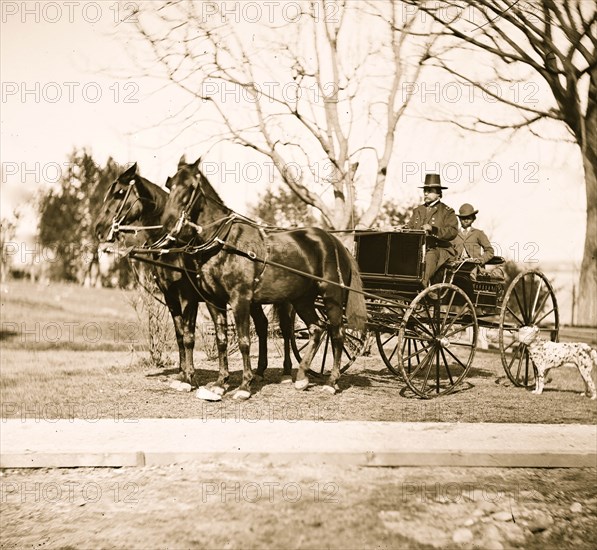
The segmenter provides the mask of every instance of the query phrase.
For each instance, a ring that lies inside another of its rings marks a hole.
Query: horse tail
[[[589,354],[591,358],[595,369],[597,370],[597,351],[591,348],[589,350]]]
[[[347,320],[347,326],[352,329],[360,331],[364,331],[367,318],[367,314],[366,305],[363,293],[363,288],[358,265],[354,257],[340,241],[336,239],[336,248],[343,254],[349,265],[350,271],[348,294],[345,306],[345,312]]]

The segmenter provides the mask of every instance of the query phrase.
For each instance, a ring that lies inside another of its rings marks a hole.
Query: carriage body
[[[375,334],[380,354],[389,370],[404,379],[408,387],[419,397],[428,398],[450,393],[463,381],[472,363],[481,330],[494,329],[499,333],[499,349],[506,374],[515,385],[529,387],[534,384],[534,371],[526,347],[517,337],[521,327],[535,325],[546,331],[552,340],[557,340],[559,325],[557,302],[552,287],[544,275],[536,270],[520,273],[506,289],[506,278],[497,278],[471,261],[459,260],[448,262],[435,274],[429,287],[423,285],[426,233],[420,230],[401,230],[397,231],[356,231],[355,236],[355,255],[367,293],[368,327]],[[493,258],[488,264],[502,264],[503,258]]]
[[[401,230],[399,231],[357,231],[355,235],[355,253],[365,288],[373,294],[405,300],[411,300],[423,290],[422,282],[425,258],[425,232],[420,230]],[[505,292],[505,280],[496,279],[487,274],[471,275],[477,265],[469,262],[454,261],[447,264],[440,272],[437,282],[453,284],[462,289],[472,302],[479,316],[488,316],[499,314]],[[457,296],[457,300],[462,303],[461,297]]]

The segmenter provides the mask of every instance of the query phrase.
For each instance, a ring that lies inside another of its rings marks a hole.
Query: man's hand
[[[431,233],[432,231],[432,226],[429,224],[424,224],[422,227],[422,229],[426,231],[427,233]]]

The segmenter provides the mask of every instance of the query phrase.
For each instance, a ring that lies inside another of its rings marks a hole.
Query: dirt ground
[[[388,371],[377,354],[359,358],[340,379],[340,393],[332,396],[320,390],[321,381],[313,378],[313,386],[303,392],[296,391],[291,384],[280,384],[282,359],[274,353],[270,353],[270,365],[263,383],[255,384],[252,398],[245,402],[234,401],[228,393],[221,402],[212,403],[198,400],[194,392],[182,394],[169,386],[178,370],[148,367],[137,353],[58,350],[9,350],[1,356],[0,400],[2,417],[45,419],[78,417],[92,421],[98,418],[133,419],[146,418],[223,418],[339,421],[344,420],[464,422],[563,423],[597,423],[597,403],[581,395],[583,385],[578,370],[566,367],[552,371],[544,393],[537,396],[522,388],[514,387],[505,376],[498,353],[477,352],[473,366],[463,384],[452,394],[431,400],[422,400],[411,394],[399,378]],[[217,378],[217,362],[198,359],[201,380],[206,384]],[[231,358],[231,388],[237,387],[241,378],[241,362],[237,354]]]
[[[271,465],[231,461],[206,464],[190,463],[159,467],[120,469],[4,470],[0,479],[1,548],[93,549],[98,548],[163,549],[198,548],[309,548],[379,549],[456,548],[593,548],[597,533],[597,482],[595,469],[565,470],[447,468],[371,468],[305,464]]]
[[[381,549],[464,548],[593,548],[597,535],[597,470],[589,469],[371,468],[318,464],[243,463],[227,461],[138,468],[6,470],[0,472],[0,549],[52,549],[313,548]],[[597,423],[597,403],[578,394],[584,389],[578,372],[568,367],[554,371],[542,397],[512,386],[502,370],[499,354],[478,351],[468,377],[454,394],[426,402],[409,394],[402,382],[385,368],[376,352],[360,359],[341,377],[339,394],[332,396],[319,390],[320,380],[304,392],[298,392],[289,384],[280,384],[282,359],[275,345],[270,347],[270,365],[264,382],[255,385],[252,399],[239,403],[226,395],[220,403],[205,402],[169,387],[177,369],[148,367],[143,355],[116,329],[129,328],[132,318],[122,314],[125,305],[120,294],[97,291],[77,301],[72,297],[81,290],[67,285],[33,295],[28,285],[2,295],[3,315],[11,322],[3,325],[0,388],[1,417],[42,421],[63,418],[134,420],[142,418],[236,418],[246,420],[301,420],[365,420],[442,422]],[[202,384],[216,380],[217,362],[207,361],[198,351],[196,359]],[[73,338],[56,342],[53,331],[62,321],[73,327]],[[231,356],[232,389],[240,383],[241,369],[239,356]]]

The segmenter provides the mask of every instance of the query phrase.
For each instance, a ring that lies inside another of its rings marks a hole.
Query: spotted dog
[[[560,343],[542,340],[538,338],[539,328],[534,326],[532,327],[522,327],[519,332],[519,340],[528,346],[528,351],[536,369],[536,385],[532,393],[539,395],[543,392],[545,375],[550,369],[562,366],[567,363],[572,363],[576,365],[585,383],[585,395],[594,401],[597,397],[596,388],[591,376],[592,367],[597,367],[597,351],[593,350],[587,343]]]

